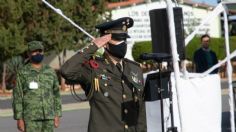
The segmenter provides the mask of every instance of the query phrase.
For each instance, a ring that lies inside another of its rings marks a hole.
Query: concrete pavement
[[[71,91],[66,91],[68,92],[63,92],[61,93],[62,101],[62,110],[65,111],[75,110],[84,109],[89,109],[89,105],[88,101],[83,101],[78,103],[78,101],[73,98],[70,92]],[[12,105],[12,97],[10,96],[6,97],[0,97],[0,117],[6,117],[11,116],[13,115],[12,108],[11,103]],[[86,98],[83,92],[81,91],[78,92],[78,93],[81,98],[84,99]]]
[[[89,117],[89,106],[88,102],[78,102],[72,98],[70,92],[63,92],[62,95],[63,111],[63,115],[62,122],[60,128],[56,129],[57,132],[62,132],[66,131],[73,132],[86,132],[87,130],[87,125]],[[16,131],[16,122],[12,119],[11,98],[12,97],[3,97],[5,98],[0,98],[0,127],[2,132],[11,132]],[[230,117],[228,99],[228,93],[227,84],[226,80],[221,82],[222,88],[222,132],[230,132],[230,120],[229,122]],[[83,99],[84,97],[83,93],[80,93],[82,97]]]

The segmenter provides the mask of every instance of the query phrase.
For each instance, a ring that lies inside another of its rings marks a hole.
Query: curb
[[[62,96],[67,95],[71,95],[71,91],[69,90],[65,90],[67,91],[61,91],[60,94]],[[3,100],[12,99],[12,95],[8,95],[10,96],[0,96],[0,100]],[[79,94],[83,94],[85,93],[81,90],[76,90],[76,93]]]
[[[87,100],[86,102],[76,103],[66,104],[62,105],[62,111],[68,111],[75,110],[88,109],[90,108],[89,103]],[[8,117],[13,116],[13,112],[12,109],[7,109],[1,110],[0,108],[0,117]]]

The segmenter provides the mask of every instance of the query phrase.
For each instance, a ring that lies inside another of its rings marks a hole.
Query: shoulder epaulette
[[[130,60],[126,58],[124,58],[124,61],[130,63],[131,63],[140,67],[140,63]]]

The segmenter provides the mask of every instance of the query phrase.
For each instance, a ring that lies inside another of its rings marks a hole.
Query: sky
[[[206,3],[212,5],[217,5],[217,0],[191,0],[193,1],[202,3]]]
[[[203,3],[205,3],[216,6],[217,4],[217,0],[191,0],[193,1]],[[236,19],[236,15],[232,16],[229,18],[233,19]]]

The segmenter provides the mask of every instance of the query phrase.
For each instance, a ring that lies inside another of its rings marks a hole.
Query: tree
[[[17,7],[17,5],[21,2],[19,1],[11,1],[4,0],[0,1],[0,47],[0,59],[2,62],[2,68],[3,66],[2,75],[2,88],[4,92],[6,88],[6,86],[5,82],[7,67],[5,61],[13,56],[17,55],[21,53],[25,50],[26,47],[22,44],[24,44],[24,30],[22,30],[23,25],[22,24],[19,20],[22,13],[20,8]]]
[[[61,52],[65,53],[66,49],[77,50],[85,45],[89,40],[84,34],[74,27],[68,22],[45,5],[42,1],[36,0],[25,1],[25,0],[10,1],[6,0],[0,0],[0,44],[1,58],[0,59],[4,61],[12,57],[20,54],[24,52],[27,47],[26,43],[32,40],[36,40],[43,41],[44,43],[46,53],[50,53],[50,51],[54,50],[58,56],[60,66],[64,63],[64,59],[59,56]],[[92,0],[49,0],[49,2],[56,7],[61,9],[65,15],[73,20],[90,33],[95,36],[96,32],[94,26],[98,23],[105,20],[111,16],[104,15],[106,10],[105,7],[105,0],[96,1]]]

